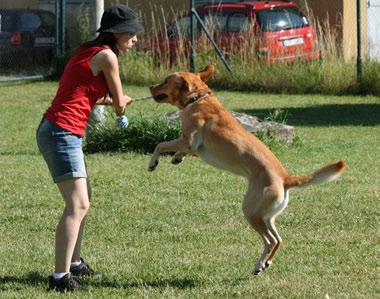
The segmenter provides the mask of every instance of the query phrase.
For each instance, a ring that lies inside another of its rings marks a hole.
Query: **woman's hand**
[[[134,99],[130,97],[125,95],[124,98],[125,96],[125,104],[127,104],[123,107],[117,106],[119,107],[115,107],[115,113],[117,116],[121,116],[124,115],[125,111],[125,106],[127,106],[133,103],[134,101]]]
[[[96,105],[113,105],[113,103],[112,98],[107,95],[102,98],[99,98],[96,103]]]
[[[134,99],[128,96],[125,96],[126,100],[126,106],[127,106],[133,103],[134,101]]]

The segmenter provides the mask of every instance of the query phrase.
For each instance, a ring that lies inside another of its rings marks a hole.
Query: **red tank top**
[[[50,122],[77,135],[81,136],[85,136],[85,130],[91,110],[98,99],[104,97],[109,91],[104,75],[102,74],[94,76],[91,70],[89,62],[92,57],[101,50],[110,49],[106,46],[93,46],[89,47],[80,47],[73,55],[66,66],[63,74],[60,80],[59,86],[55,97],[50,106],[44,115]]]

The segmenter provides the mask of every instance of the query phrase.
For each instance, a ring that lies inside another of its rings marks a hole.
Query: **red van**
[[[195,10],[224,55],[227,56],[231,53],[255,53],[256,58],[265,59],[268,63],[285,62],[293,62],[297,60],[310,60],[318,58],[320,54],[319,44],[313,26],[296,3],[289,1],[231,1],[231,3],[226,2],[199,7]],[[145,48],[152,53],[157,60],[169,59],[172,63],[178,55],[188,55],[190,51],[190,11],[173,20],[163,29],[149,37],[145,42]],[[198,54],[208,41],[198,21],[195,21],[195,49]]]

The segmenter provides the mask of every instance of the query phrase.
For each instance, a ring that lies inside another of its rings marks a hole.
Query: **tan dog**
[[[216,97],[205,83],[214,71],[214,67],[210,65],[197,74],[182,72],[172,74],[166,78],[165,82],[151,87],[151,93],[157,103],[169,103],[176,106],[182,110],[182,137],[176,140],[159,143],[156,147],[149,164],[149,170],[153,171],[158,165],[160,154],[164,152],[176,152],[172,159],[173,164],[179,164],[186,155],[194,155],[199,157],[209,164],[245,177],[248,181],[248,190],[244,198],[242,209],[247,220],[260,235],[264,242],[264,250],[253,270],[253,274],[258,274],[271,265],[274,256],[282,241],[275,227],[275,218],[285,209],[289,200],[288,191],[292,188],[328,182],[338,178],[345,168],[345,163],[341,161],[326,166],[306,176],[290,176],[276,157],[261,141],[252,134],[243,129],[230,113],[221,105]]]

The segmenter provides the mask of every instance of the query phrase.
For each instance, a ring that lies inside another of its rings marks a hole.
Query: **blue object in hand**
[[[127,117],[123,115],[124,116],[117,117],[116,120],[116,124],[119,128],[123,129],[127,128],[129,124],[128,119]]]

